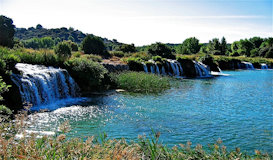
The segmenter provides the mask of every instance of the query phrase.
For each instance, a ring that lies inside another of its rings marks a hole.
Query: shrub
[[[81,57],[91,60],[92,60],[96,62],[101,62],[102,61],[102,57],[98,55],[90,54],[88,55],[82,55]]]
[[[66,42],[61,42],[59,43],[58,43],[54,50],[56,54],[60,57],[62,57],[67,58],[71,56],[71,50],[70,45]]]
[[[121,44],[123,45],[119,46],[118,50],[123,52],[128,53],[136,52],[136,48],[135,48],[134,44]]]
[[[91,91],[95,89],[98,89],[100,86],[101,85],[106,73],[108,73],[108,72],[103,66],[98,63],[93,61],[86,58],[80,57],[82,58],[72,58],[66,61],[65,63],[65,67],[78,84],[83,91]]]
[[[68,43],[71,49],[71,51],[78,51],[78,45],[74,42],[70,40],[66,41],[66,43]]]
[[[109,54],[106,50],[106,48],[103,42],[99,37],[89,35],[85,37],[82,43],[82,50],[83,50],[85,54],[95,54],[107,57],[109,56]]]
[[[133,54],[132,55],[131,57],[139,58],[145,61],[150,60],[152,58],[151,54],[144,52],[137,52]]]
[[[168,77],[163,77],[158,75],[152,74],[147,74],[143,72],[125,72],[118,75],[117,80],[118,87],[130,92],[145,93],[155,93],[163,91],[170,88],[170,81]]]
[[[110,55],[113,56],[120,57],[124,57],[125,55],[126,54],[122,51],[110,51]]]
[[[130,57],[126,59],[126,61],[130,69],[130,70],[137,71],[141,71],[145,70],[143,68],[143,63],[142,65],[143,60],[139,58],[131,57]]]
[[[156,42],[158,43],[152,44],[153,45],[149,46],[148,53],[149,53],[154,56],[158,56],[157,55],[162,57],[165,58],[173,59],[176,57],[172,54],[172,50],[166,45],[162,43]]]

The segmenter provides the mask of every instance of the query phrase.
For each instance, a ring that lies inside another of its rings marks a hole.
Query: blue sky
[[[41,24],[46,28],[72,27],[80,30],[86,33],[90,33],[111,39],[116,39],[121,42],[128,43],[134,43],[138,45],[150,44],[155,42],[172,43],[180,43],[188,37],[196,36],[202,42],[207,42],[213,38],[220,38],[224,35],[229,43],[243,38],[247,38],[255,36],[268,37],[273,35],[272,22],[272,0],[76,0],[0,0],[0,14],[7,16],[13,19],[14,23],[17,27],[29,27]]]

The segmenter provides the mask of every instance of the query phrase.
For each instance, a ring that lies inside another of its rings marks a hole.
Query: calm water
[[[178,87],[169,90],[159,95],[141,95],[113,94],[109,96],[100,96],[82,99],[80,105],[76,105],[57,109],[51,112],[41,113],[30,115],[36,122],[31,126],[31,130],[57,131],[59,124],[69,119],[72,130],[69,134],[70,137],[82,137],[94,135],[105,132],[112,138],[119,138],[124,137],[128,139],[136,139],[138,135],[150,135],[152,130],[161,132],[161,140],[166,144],[171,146],[190,141],[194,144],[201,144],[205,146],[210,143],[214,143],[219,138],[223,139],[224,144],[230,148],[240,147],[244,151],[252,153],[254,149],[258,149],[272,153],[273,143],[273,97],[272,93],[273,89],[273,71],[256,70],[254,71],[237,71],[223,72],[231,75],[212,79],[207,79],[181,80]]]

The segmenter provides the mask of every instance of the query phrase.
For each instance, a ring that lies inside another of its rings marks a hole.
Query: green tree
[[[9,47],[13,47],[13,39],[15,32],[15,28],[14,30],[15,26],[13,24],[13,23],[12,19],[9,18],[5,16],[1,15],[0,16],[0,45]]]
[[[183,54],[195,54],[199,52],[201,45],[200,46],[199,41],[198,39],[194,37],[189,37],[191,38],[188,38],[185,40],[183,42],[178,48],[178,53]]]
[[[84,39],[82,43],[82,50],[83,50],[85,54],[96,54],[104,56],[109,56],[109,54],[106,50],[106,48],[103,42],[100,38],[95,36],[87,35]]]
[[[209,53],[216,55],[221,55],[221,49],[222,51],[221,45],[218,38],[213,38],[215,39],[210,40],[207,48]]]
[[[158,42],[154,44],[153,44],[148,47],[148,53],[149,53],[154,56],[158,56],[157,55],[162,57],[164,58],[168,58],[172,59],[176,57],[172,54],[172,53],[171,49],[166,45],[162,43]]]
[[[128,53],[136,52],[136,48],[135,48],[134,44],[121,44],[123,45],[119,46],[118,50],[123,52]]]
[[[56,54],[60,57],[67,58],[71,56],[71,50],[70,45],[66,42],[60,42],[55,48],[54,50]]]
[[[41,42],[40,47],[41,48],[53,48],[55,42],[54,41],[51,37],[44,37],[40,39],[40,44]]]
[[[220,49],[222,50],[220,50],[222,55],[226,55],[227,51],[227,43],[225,37],[222,37],[221,42],[221,44]]]
[[[259,48],[264,41],[264,39],[259,37],[252,37],[254,38],[250,38],[249,40],[252,44],[253,42],[253,45],[256,47],[254,48]]]
[[[246,40],[241,39],[238,44],[238,52],[240,55],[244,55],[249,57],[251,53],[250,52],[253,48],[254,50],[254,47],[253,42],[252,44],[249,40],[245,39]]]
[[[72,51],[78,51],[78,45],[74,42],[70,40],[69,40],[65,42],[69,44]]]

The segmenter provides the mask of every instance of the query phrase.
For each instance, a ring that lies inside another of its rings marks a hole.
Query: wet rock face
[[[10,88],[9,86],[9,91],[2,94],[4,101],[0,102],[0,103],[5,105],[12,110],[16,111],[22,109],[23,107],[23,103],[21,99],[21,94],[20,96],[19,88],[13,82],[10,77],[10,75],[6,74],[1,74],[0,72],[0,74],[2,78],[6,84],[11,86]]]
[[[228,61],[220,60],[219,62],[218,60],[219,67],[223,70],[231,70],[240,69],[241,67],[241,62],[240,60],[236,60]]]
[[[184,75],[184,76],[192,78],[192,77],[196,77],[197,75],[194,63],[192,60],[186,59],[181,59],[177,60],[179,61],[183,69]]]

